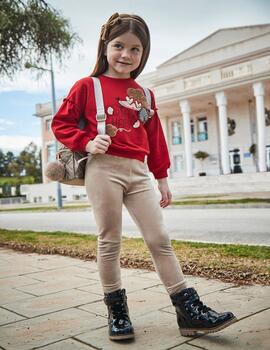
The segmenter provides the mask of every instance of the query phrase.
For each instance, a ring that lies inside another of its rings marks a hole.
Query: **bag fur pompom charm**
[[[60,181],[64,179],[65,175],[65,168],[63,164],[59,162],[55,161],[56,162],[52,162],[47,165],[45,172],[46,177],[53,181]]]

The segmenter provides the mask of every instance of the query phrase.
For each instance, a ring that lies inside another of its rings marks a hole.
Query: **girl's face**
[[[141,42],[137,36],[130,32],[126,32],[110,41],[107,46],[105,54],[107,57],[108,65],[108,69],[104,74],[112,77],[119,78],[129,78],[131,72],[138,68],[140,64],[143,52],[143,48]]]

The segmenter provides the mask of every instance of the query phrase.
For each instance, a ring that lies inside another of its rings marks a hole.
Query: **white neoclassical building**
[[[176,195],[236,192],[270,191],[270,49],[270,24],[257,25],[222,29],[215,32],[157,67],[155,71],[141,76],[138,81],[141,85],[151,88],[154,92],[170,154],[171,166],[169,177],[172,190]],[[54,140],[50,128],[51,116],[51,104],[36,104],[36,115],[41,118],[43,143],[42,150],[43,170],[48,161],[54,160],[55,152]],[[55,197],[55,187],[43,175],[43,181],[46,185],[46,190],[38,189],[41,201]],[[65,197],[85,197],[81,188],[77,190],[64,185]],[[202,161],[193,156],[198,152],[205,152],[208,156]],[[31,184],[27,188],[30,199]]]
[[[206,175],[217,175],[235,173],[246,173],[265,172],[270,170],[270,24],[223,29],[219,30],[157,67],[155,72],[143,76],[140,82],[154,90],[167,141],[170,151],[172,165],[171,178],[197,176],[201,171],[201,165]],[[203,162],[195,158],[194,154],[199,151],[207,152],[209,155]],[[256,148],[255,154],[249,151]]]

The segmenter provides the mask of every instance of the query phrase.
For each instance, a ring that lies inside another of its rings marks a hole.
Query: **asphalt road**
[[[171,239],[206,242],[251,244],[260,245],[270,245],[270,208],[221,208],[201,209],[165,208],[163,212],[164,219]],[[22,212],[0,213],[0,227],[10,229],[45,231],[63,231],[81,233],[96,233],[96,227],[92,211],[90,209],[79,211],[47,212]],[[140,237],[141,235],[136,226],[125,209],[123,211],[123,235],[131,237]]]

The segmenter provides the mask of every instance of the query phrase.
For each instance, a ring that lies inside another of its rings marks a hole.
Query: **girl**
[[[101,83],[106,115],[106,135],[97,135],[96,107],[92,79],[88,77],[81,79],[73,86],[53,120],[52,129],[57,139],[74,151],[85,151],[91,154],[86,166],[85,183],[88,196],[91,202],[98,229],[98,247],[97,262],[104,293],[104,301],[108,308],[109,337],[114,340],[134,338],[134,330],[130,320],[125,289],[122,289],[120,264],[120,253],[122,222],[122,205],[124,204],[140,230],[149,249],[157,272],[167,291],[176,310],[178,325],[183,336],[195,335],[199,331],[206,333],[215,332],[226,327],[236,321],[236,317],[230,312],[218,313],[203,304],[194,288],[188,288],[179,263],[172,249],[171,243],[165,228],[160,207],[165,209],[171,202],[172,197],[167,181],[167,171],[170,165],[169,156],[153,94],[151,91],[152,106],[148,105],[142,87],[134,80],[142,71],[148,59],[150,48],[150,37],[149,30],[144,20],[140,16],[114,13],[101,29],[96,64],[91,76],[98,77]],[[146,156],[148,167],[158,182],[158,189],[162,195],[159,204],[147,173]],[[85,129],[81,131],[77,125],[82,114],[87,122]]]

